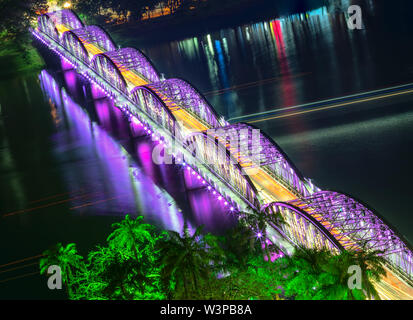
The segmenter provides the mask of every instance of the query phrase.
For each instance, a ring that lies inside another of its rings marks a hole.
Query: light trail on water
[[[248,123],[258,123],[276,119],[289,117],[307,113],[343,107],[355,104],[369,102],[407,94],[413,93],[413,83],[411,83],[402,85],[381,89],[349,95],[341,97],[323,100],[289,107],[274,109],[262,112],[245,115],[228,119],[231,123],[240,121],[244,121]]]

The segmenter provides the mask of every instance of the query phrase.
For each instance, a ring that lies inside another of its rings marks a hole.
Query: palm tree
[[[325,290],[330,292],[330,296],[336,299],[362,299],[369,298],[380,299],[379,295],[374,286],[374,282],[379,281],[382,276],[386,274],[383,264],[385,263],[385,259],[379,255],[383,252],[372,250],[356,250],[352,251],[343,251],[338,255],[331,258],[322,268],[327,272],[333,276],[335,280],[333,284],[334,288],[328,287]],[[354,265],[359,266],[361,271],[361,290],[357,289],[350,289],[348,285],[349,272],[348,274],[349,267]]]
[[[88,259],[87,270],[88,270],[86,280],[82,284],[80,290],[82,297],[90,300],[103,299],[108,299],[107,295],[104,292],[107,286],[107,282],[103,279],[101,275],[105,272],[109,263],[114,257],[115,251],[111,250],[107,247],[97,246],[93,251],[89,252]]]
[[[81,298],[94,299],[120,299],[124,300],[137,299],[159,299],[163,297],[158,285],[159,271],[154,259],[149,258],[145,255],[138,264],[132,255],[126,256],[119,251],[106,247],[99,246],[88,254],[88,277],[82,284],[81,290],[82,294]]]
[[[320,266],[322,266],[327,263],[332,256],[333,256],[331,252],[326,248],[308,248],[300,246],[294,253],[291,259],[297,259],[295,260],[301,259],[307,262],[312,271],[317,272],[320,270]]]
[[[61,269],[62,277],[62,281],[66,286],[67,291],[69,298],[74,298],[74,293],[72,287],[79,279],[80,273],[85,271],[85,265],[83,261],[83,257],[79,255],[76,248],[76,244],[72,243],[68,244],[65,248],[61,243],[59,243],[43,253],[44,257],[40,261],[40,274],[47,274],[49,266],[54,265],[58,265]]]
[[[223,238],[223,246],[225,250],[226,259],[228,267],[233,267],[233,266],[237,269],[246,269],[248,260],[256,253],[256,235],[254,231],[248,226],[239,223],[233,228],[228,230]]]
[[[386,261],[383,256],[382,257],[383,252],[379,250],[368,250],[365,246],[363,250],[357,251],[353,251],[352,253],[354,257],[355,265],[359,265],[361,269],[362,283],[362,288],[363,292],[368,299],[373,298],[379,300],[380,296],[375,288],[374,283],[380,281],[381,278],[386,275],[386,271],[384,267]]]
[[[139,264],[143,255],[154,249],[153,248],[157,238],[153,235],[153,225],[142,223],[143,217],[139,216],[135,219],[131,219],[129,215],[126,215],[125,219],[118,223],[112,225],[115,229],[109,236],[107,239],[110,248],[120,252],[120,254],[126,259],[131,251],[135,259]]]
[[[106,286],[104,290],[105,295],[111,298],[122,299],[130,300],[134,298],[135,288],[139,288],[140,293],[144,293],[145,289],[145,284],[149,282],[149,281],[142,269],[137,265],[135,260],[131,258],[126,260],[121,258],[118,254],[115,254],[101,275],[102,279],[106,282]],[[120,288],[120,295],[118,292]]]
[[[250,227],[255,233],[256,239],[261,241],[264,246],[264,251],[267,257],[268,261],[271,261],[271,255],[270,251],[274,251],[279,252],[280,248],[273,242],[268,239],[267,225],[271,225],[277,228],[281,229],[286,223],[281,214],[277,212],[278,213],[268,213],[264,210],[257,211],[256,209],[251,212],[240,212],[240,222],[245,225]],[[268,245],[270,241],[271,245]]]
[[[129,292],[128,287],[131,274],[133,274],[133,270],[136,265],[136,261],[132,258],[126,258],[121,257],[119,252],[112,250],[107,247],[102,247],[98,246],[95,250],[89,253],[88,259],[89,275],[88,280],[86,283],[85,297],[89,299],[92,297],[100,297],[110,299],[131,299],[133,295]]]
[[[192,288],[199,295],[199,284],[200,280],[206,280],[210,277],[211,270],[222,255],[215,240],[212,235],[201,236],[203,226],[198,227],[191,237],[187,226],[185,222],[182,236],[177,232],[169,230],[167,238],[160,242],[159,248],[162,259],[161,275],[164,285],[169,287],[170,281],[174,279],[178,284],[182,283],[184,288],[185,298],[189,298],[189,292]],[[191,276],[191,280],[187,279]]]
[[[348,271],[350,266],[354,264],[353,256],[347,251],[343,251],[338,255],[333,255],[324,261],[320,267],[324,272],[320,287],[322,291],[322,299],[347,300],[360,299],[362,295],[361,291],[357,289],[350,289],[348,285],[348,278],[349,276]]]
[[[276,269],[275,274],[277,277],[277,281],[281,286],[284,292],[285,296],[297,299],[319,299],[324,293],[323,289],[326,283],[330,284],[333,280],[322,268],[333,256],[331,252],[323,247],[322,249],[312,248],[298,247],[292,256],[285,256],[284,258],[276,260]]]

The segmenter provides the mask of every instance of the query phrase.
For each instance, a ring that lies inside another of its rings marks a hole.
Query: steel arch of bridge
[[[117,88],[128,95],[128,89],[132,89],[134,88],[128,88],[127,76],[126,78],[123,73],[127,72],[131,72],[135,74],[145,82],[142,83],[159,82],[159,75],[155,68],[148,58],[140,51],[134,48],[122,48],[120,49],[106,52],[94,55],[91,61],[93,69]]]
[[[61,38],[61,42],[64,47],[77,58],[84,62],[84,63],[89,64],[89,55],[87,50],[80,38],[78,37],[76,33],[75,33],[70,30],[71,31],[68,31],[64,32]]]
[[[107,53],[99,53],[101,54],[94,55],[91,61],[92,68],[101,76],[107,80],[118,89],[122,92],[128,94],[127,83],[119,68],[119,66],[109,57]]]
[[[312,191],[307,181],[293,163],[278,145],[266,134],[256,127],[245,123],[237,123],[221,127],[216,129],[217,135],[221,142],[227,146],[230,151],[244,169],[260,167],[272,176],[290,191],[299,196],[308,196]]]
[[[45,33],[57,41],[59,41],[59,33],[56,27],[56,26],[55,22],[51,19],[49,14],[42,14],[42,15],[38,17],[38,26],[39,30]]]
[[[47,34],[56,40],[59,40],[60,34],[57,28],[58,25],[63,25],[69,29],[77,29],[85,27],[83,23],[79,18],[76,13],[68,9],[63,10],[56,11],[54,12],[50,12],[43,14],[38,17],[38,23],[39,29]]]
[[[309,214],[303,210],[288,203],[284,202],[273,202],[262,206],[261,211],[270,216],[279,213],[285,222],[280,228],[270,223],[270,225],[281,233],[296,246],[303,246],[307,248],[315,248],[319,249],[326,248],[335,253],[338,253],[345,249],[340,243],[322,224]]]
[[[98,26],[88,26],[79,29],[69,30],[63,33],[62,37],[62,41],[63,46],[78,58],[87,63],[89,63],[90,59],[88,51],[86,48],[86,44],[91,44],[97,47],[102,53],[108,51],[116,50],[115,44],[111,38],[104,29]]]
[[[158,97],[158,95],[146,86],[139,86],[141,87],[136,87],[131,91],[130,96],[134,102],[135,102],[155,121],[159,124],[163,125],[174,137],[176,139],[180,140],[182,132],[180,126],[175,117],[169,109],[165,104],[163,100]]]
[[[128,70],[136,73],[140,76],[144,78],[148,83],[151,83],[160,81],[159,74],[153,64],[147,56],[138,49],[129,47],[111,51],[105,52],[105,55],[113,61],[118,67],[120,71]]]
[[[187,136],[184,143],[184,148],[190,152],[198,159],[205,163],[224,180],[228,183],[249,202],[252,207],[258,209],[260,205],[258,197],[258,191],[248,176],[244,172],[237,160],[233,157],[228,149],[219,141],[205,131],[193,133]]]
[[[153,83],[150,85],[157,93],[170,99],[175,108],[182,108],[189,112],[204,123],[208,127],[220,127],[221,123],[219,119],[219,116],[215,110],[201,93],[185,80],[177,78],[172,78],[161,82]]]
[[[342,193],[331,191],[319,191],[307,197],[299,199],[288,201],[289,204],[305,212],[311,216],[324,226],[327,231],[347,250],[351,249],[356,250],[381,250],[385,258],[392,266],[406,274],[412,282],[413,268],[413,250],[403,238],[402,236],[398,235],[380,215],[359,201],[348,195]]]

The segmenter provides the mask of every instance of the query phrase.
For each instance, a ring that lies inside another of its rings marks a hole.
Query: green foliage
[[[0,77],[4,78],[16,73],[39,69],[43,66],[43,62],[37,52],[30,44],[32,38],[28,30],[30,26],[34,26],[37,21],[37,16],[36,12],[46,8],[46,0],[0,0]]]
[[[202,227],[198,227],[194,233],[190,235],[187,225],[185,223],[182,235],[173,231],[168,231],[167,237],[160,242],[159,245],[161,256],[161,272],[162,282],[164,287],[168,293],[168,297],[173,297],[171,289],[176,288],[174,297],[187,299],[191,297],[200,297],[201,291],[200,290],[201,282],[208,283],[209,279],[213,277],[222,266],[224,254],[218,243],[218,239],[210,234],[202,235]]]
[[[139,20],[143,11],[147,8],[152,8],[156,6],[159,2],[159,0],[136,0],[132,1],[128,0],[82,0],[76,2],[74,8],[77,13],[85,20],[82,20],[89,23],[92,21],[103,22],[109,18],[110,13],[115,13],[121,17],[125,20],[129,13],[132,20]]]
[[[209,294],[203,298],[208,299],[231,300],[278,300],[281,289],[278,284],[273,263],[264,261],[261,250],[261,255],[254,256],[250,256],[247,262],[247,267],[241,268],[234,267],[227,270],[228,272],[225,277],[216,278],[211,281],[210,290],[205,290],[203,291]]]
[[[40,262],[41,273],[45,274],[49,265],[59,265],[62,270],[63,281],[70,299],[117,300],[146,299],[277,299],[281,297],[300,300],[339,299],[354,299],[379,298],[373,284],[385,274],[383,266],[384,260],[377,252],[365,250],[352,252],[346,251],[334,256],[328,249],[321,250],[304,248],[300,248],[290,257],[286,256],[273,262],[263,258],[267,255],[254,231],[242,224],[228,231],[225,236],[219,237],[203,232],[202,226],[197,228],[192,235],[185,223],[182,233],[171,231],[158,233],[153,226],[143,222],[143,217],[131,218],[128,214],[125,219],[113,225],[114,231],[109,235],[105,246],[98,246],[89,253],[86,262],[77,252],[75,244],[70,244],[65,247],[60,244],[44,252],[44,257]],[[355,289],[351,290],[348,286],[348,267],[352,265],[359,265],[362,271],[362,290]]]
[[[278,267],[278,281],[283,288],[285,296],[300,300],[360,300],[373,297],[379,299],[378,294],[374,287],[373,282],[379,280],[385,273],[383,266],[384,259],[378,256],[378,252],[344,251],[338,255],[334,255],[326,249],[321,250],[315,249],[301,248],[295,252],[293,256],[280,259],[275,263]],[[348,268],[352,265],[359,265],[362,271],[362,289],[350,289],[347,282],[349,277]]]
[[[261,253],[262,253],[261,245],[256,236],[255,232],[249,227],[245,225],[240,223],[235,226],[234,228],[230,229],[226,232],[225,236],[219,239],[221,247],[225,250],[226,264],[227,268],[235,268],[244,269],[248,268],[248,261],[253,257],[255,257]]]
[[[153,251],[155,242],[156,242],[157,238],[154,234],[155,228],[151,225],[142,223],[143,218],[141,215],[135,219],[131,219],[129,215],[126,215],[125,219],[119,223],[115,223],[112,225],[115,229],[109,236],[107,240],[110,249],[118,251],[123,258],[129,258],[132,253],[138,264],[142,262],[144,258],[152,258],[151,253]]]
[[[163,299],[164,295],[160,288],[160,271],[157,262],[159,259],[159,251],[155,249],[155,244],[162,235],[157,234],[153,226],[142,222],[143,218],[142,215],[133,220],[128,214],[120,223],[113,224],[114,230],[107,239],[108,247],[98,246],[94,251],[90,252],[88,258],[87,273],[84,279],[83,285],[79,293],[79,298],[84,299],[137,299],[141,300],[146,299]]]

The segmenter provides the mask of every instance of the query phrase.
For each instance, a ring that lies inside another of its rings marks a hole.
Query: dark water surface
[[[82,254],[98,243],[102,243],[110,231],[110,225],[128,213],[142,213],[148,221],[162,228],[180,230],[186,217],[191,226],[205,224],[208,230],[220,233],[234,222],[225,209],[217,206],[208,193],[198,187],[177,167],[155,166],[150,158],[152,144],[136,128],[124,126],[124,120],[106,99],[95,99],[93,88],[72,71],[62,72],[56,61],[51,61],[41,74],[29,74],[0,82],[0,298],[62,298],[65,294],[48,291],[44,277],[29,275],[37,271],[34,259],[17,265],[24,267],[3,273],[1,265],[38,254],[57,242],[77,242]],[[365,18],[363,30],[352,31],[348,29],[343,15],[331,13],[339,7],[320,8],[307,14],[224,29],[183,39],[177,34],[174,39],[156,44],[137,42],[130,38],[117,44],[140,47],[167,77],[183,77],[200,89],[219,113],[229,118],[413,81],[411,28],[395,6],[389,7],[382,1],[360,1]],[[408,238],[413,239],[413,220],[410,207],[413,152],[413,94],[396,97],[334,109],[255,123],[279,143],[304,175],[311,178],[322,188],[344,191],[361,199],[377,210]],[[21,275],[25,278],[2,282]],[[345,8],[349,1],[340,1]]]

